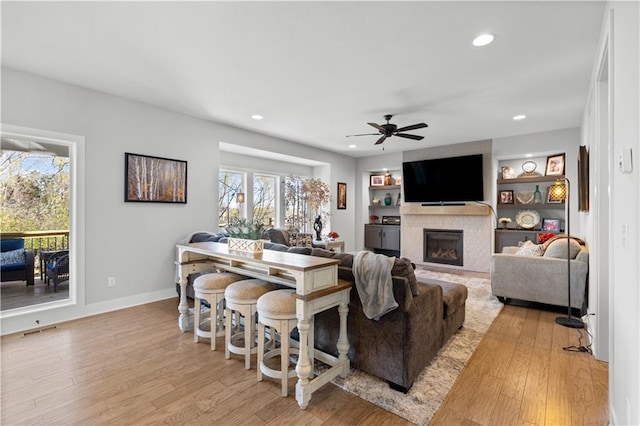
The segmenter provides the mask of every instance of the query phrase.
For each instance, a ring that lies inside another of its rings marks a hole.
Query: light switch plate
[[[632,162],[632,153],[631,148],[627,148],[620,151],[618,155],[618,167],[620,173],[631,173],[633,169]]]

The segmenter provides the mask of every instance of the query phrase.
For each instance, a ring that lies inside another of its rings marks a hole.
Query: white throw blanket
[[[378,320],[385,314],[398,307],[393,295],[393,285],[391,273],[396,257],[391,257],[366,251],[360,251],[354,257],[352,270],[355,278],[355,283],[363,308],[364,313],[367,318]]]

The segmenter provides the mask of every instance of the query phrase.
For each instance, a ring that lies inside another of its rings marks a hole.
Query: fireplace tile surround
[[[478,272],[490,272],[490,264],[492,251],[493,231],[493,222],[490,208],[483,205],[451,206],[425,206],[409,204],[401,206],[401,255],[410,259],[416,264]],[[463,265],[460,266],[423,262],[423,232],[425,228],[446,230],[455,229],[462,230],[464,237]]]

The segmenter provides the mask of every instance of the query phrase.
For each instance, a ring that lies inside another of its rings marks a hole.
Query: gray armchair
[[[566,239],[558,239],[546,248],[543,255],[525,255],[517,254],[519,247],[505,247],[502,253],[492,254],[491,273],[492,294],[504,303],[507,298],[559,306],[568,306]],[[586,313],[586,288],[588,273],[588,249],[572,240],[572,249],[571,254],[575,253],[571,260],[571,307],[578,309],[582,314]]]
[[[54,288],[54,292],[57,292],[58,285],[64,281],[69,280],[69,253],[67,249],[63,251],[60,251],[50,256],[46,264],[46,281],[48,286],[53,281]]]

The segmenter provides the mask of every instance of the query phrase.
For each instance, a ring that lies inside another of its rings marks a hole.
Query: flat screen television
[[[432,204],[459,203],[484,200],[483,169],[483,154],[472,155],[407,162],[403,162],[403,178],[404,200],[408,202],[419,202]]]

